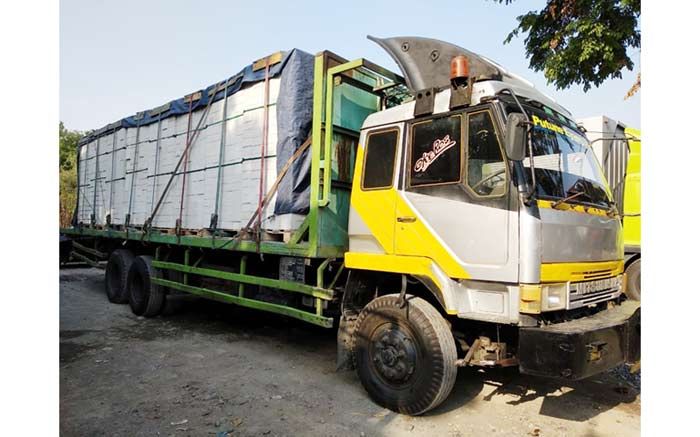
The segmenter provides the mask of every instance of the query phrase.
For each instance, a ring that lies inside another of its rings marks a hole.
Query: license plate
[[[600,280],[572,284],[571,291],[579,295],[584,295],[594,293],[601,291],[613,289],[619,286],[619,281],[617,277],[613,277]]]

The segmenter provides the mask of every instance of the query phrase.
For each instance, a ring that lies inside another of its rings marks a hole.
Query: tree
[[[635,65],[628,55],[628,49],[640,48],[641,38],[639,26],[640,10],[640,0],[548,0],[541,10],[535,10],[517,17],[518,25],[505,39],[504,44],[509,42],[521,33],[525,34],[525,48],[530,61],[530,67],[536,71],[544,71],[547,81],[560,89],[576,84],[582,85],[584,91],[588,91],[592,85],[598,86],[609,78],[621,78],[623,69],[632,70]],[[499,3],[511,4],[516,0],[493,0]]]
[[[65,128],[62,122],[59,123],[59,219],[61,228],[69,226],[75,208],[77,196],[77,168],[76,164],[77,148],[77,144],[83,134],[78,131],[70,131]]]
[[[59,122],[59,170],[71,170],[75,165],[77,146],[78,142],[83,134],[78,131],[70,131],[65,128],[63,122]]]

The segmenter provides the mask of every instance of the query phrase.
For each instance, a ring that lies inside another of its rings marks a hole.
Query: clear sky
[[[435,38],[450,42],[491,58],[509,70],[529,80],[572,112],[576,118],[605,114],[630,126],[640,127],[640,93],[626,101],[624,96],[633,83],[639,68],[640,55],[637,49],[632,55],[636,70],[624,72],[621,80],[610,80],[586,93],[578,85],[562,91],[547,85],[543,72],[530,71],[521,37],[504,46],[503,41],[516,24],[516,17],[530,9],[540,8],[545,2],[520,0],[507,6],[488,0],[376,1],[319,1],[315,0],[247,1],[119,0],[60,0],[60,117],[68,129],[84,130],[98,128],[139,111],[152,108],[233,75],[250,62],[276,51],[297,48],[313,53],[330,50],[348,59],[363,57],[398,72],[398,67],[382,49],[365,38],[368,34],[381,37],[410,35]]]

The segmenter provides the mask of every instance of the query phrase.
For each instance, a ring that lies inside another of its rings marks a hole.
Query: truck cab
[[[633,361],[638,353],[639,303],[624,302],[624,248],[620,216],[601,168],[583,132],[577,126],[569,112],[528,83],[489,60],[454,46],[419,38],[394,38],[378,41],[398,63],[416,99],[368,116],[362,127],[353,180],[349,219],[349,249],[345,256],[345,266],[357,272],[378,272],[397,275],[395,290],[426,296],[450,320],[452,332],[461,330],[466,356],[457,365],[518,366],[523,373],[577,379],[589,376],[625,361]],[[377,373],[394,374],[381,355],[387,348],[374,347]],[[429,54],[436,53],[444,60],[441,73]],[[364,385],[371,394],[374,381]],[[371,282],[366,276],[354,285]],[[372,358],[372,352],[355,354]]]

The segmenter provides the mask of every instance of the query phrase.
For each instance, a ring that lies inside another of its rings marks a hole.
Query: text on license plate
[[[611,289],[617,287],[619,283],[618,277],[613,277],[600,280],[572,284],[571,289],[572,292],[581,295],[588,294]]]

